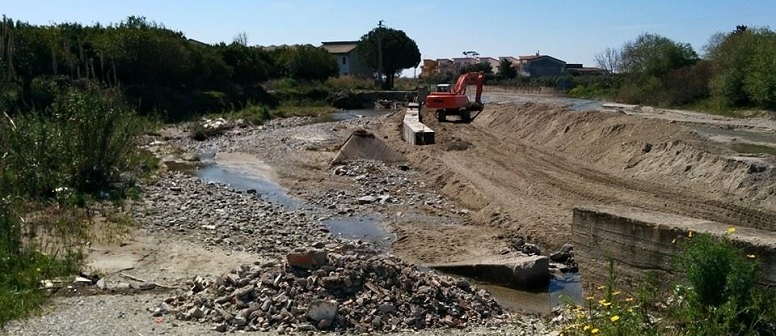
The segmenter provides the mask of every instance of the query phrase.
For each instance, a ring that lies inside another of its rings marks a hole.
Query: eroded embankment
[[[596,168],[621,177],[653,181],[689,188],[696,192],[724,198],[734,195],[752,205],[776,210],[776,170],[766,165],[734,159],[735,152],[725,147],[706,140],[688,128],[662,120],[649,120],[613,112],[571,112],[540,105],[526,104],[519,106],[495,107],[491,113],[484,113],[481,119],[474,121],[479,125],[506,134],[512,134],[511,138],[539,147],[554,150],[557,154],[592,164]]]

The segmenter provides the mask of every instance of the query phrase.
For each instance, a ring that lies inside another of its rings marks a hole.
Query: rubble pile
[[[284,333],[319,330],[353,331],[358,332],[414,330],[443,327],[462,328],[479,325],[498,325],[507,317],[489,293],[472,285],[468,282],[430,272],[422,272],[394,257],[369,250],[357,250],[353,245],[340,245],[322,249],[298,249],[288,254],[284,263],[271,262],[260,265],[244,265],[211,281],[198,277],[189,283],[191,290],[184,294],[169,298],[154,311],[155,315],[172,314],[179,319],[214,324],[214,330],[223,332],[236,330],[255,331],[273,331]]]

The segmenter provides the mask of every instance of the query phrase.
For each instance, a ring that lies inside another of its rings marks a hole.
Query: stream
[[[567,274],[561,277],[553,277],[550,281],[546,291],[534,292],[517,290],[492,284],[484,283],[471,280],[475,284],[490,291],[498,302],[506,308],[514,310],[521,310],[533,313],[550,314],[551,308],[569,301],[580,303],[583,301],[581,280],[579,274]],[[288,210],[293,211],[311,207],[302,200],[289,195],[285,189],[277,183],[262,176],[254,175],[229,167],[222,166],[216,163],[212,163],[191,172],[203,181],[225,185],[236,190],[248,191],[269,202],[279,205]],[[377,213],[367,215],[331,217],[322,221],[331,234],[338,237],[369,242],[382,251],[389,252],[391,245],[396,238],[389,228],[382,224],[380,220],[381,215]]]

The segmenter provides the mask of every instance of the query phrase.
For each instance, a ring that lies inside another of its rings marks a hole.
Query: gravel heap
[[[439,327],[460,328],[482,325],[496,326],[502,324],[508,317],[487,291],[477,288],[466,281],[419,270],[395,257],[348,245],[331,244],[325,248],[298,249],[288,254],[284,263],[271,262],[260,265],[244,265],[211,281],[198,277],[189,283],[191,290],[184,294],[169,298],[154,311],[154,315],[172,314],[179,319],[214,324],[213,329],[222,332],[238,330],[253,331],[275,331],[281,333],[327,330],[363,332],[380,331],[407,331]]]
[[[250,191],[238,191],[221,185],[203,182],[197,178],[178,172],[169,172],[155,184],[146,186],[144,204],[135,208],[135,218],[141,223],[155,230],[166,230],[185,234],[192,239],[201,241],[210,246],[217,246],[229,250],[253,252],[265,257],[279,258],[297,246],[335,241],[318,219],[325,218],[325,214],[317,212],[313,209],[302,209],[294,211],[286,211],[280,206],[267,202]]]

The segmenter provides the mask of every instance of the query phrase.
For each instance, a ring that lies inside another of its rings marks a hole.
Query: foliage
[[[707,47],[707,53],[714,66],[715,76],[712,82],[713,92],[724,99],[730,106],[746,106],[753,105],[762,108],[776,109],[776,79],[773,75],[776,71],[776,33],[768,29],[750,29],[740,26],[735,31],[725,34],[715,36]]]
[[[629,74],[647,78],[652,77],[659,78],[672,70],[695,64],[699,58],[697,54],[689,44],[675,42],[667,38],[654,34],[641,34],[636,40],[625,43],[622,49],[620,64],[623,71]]]
[[[292,78],[302,78],[312,80],[323,81],[338,74],[339,68],[334,58],[324,49],[306,45],[296,48],[288,64],[289,74]]]
[[[378,88],[373,80],[356,76],[342,76],[340,77],[333,77],[326,80],[325,85],[329,87],[334,91],[355,90],[374,90]]]
[[[498,73],[499,77],[506,79],[511,79],[517,77],[517,71],[510,60],[506,58],[500,60],[498,68]]]
[[[14,126],[6,126],[0,137],[7,145],[5,178],[11,187],[8,191],[16,195],[34,198],[50,198],[56,195],[54,190],[63,188],[98,196],[120,185],[131,187],[131,181],[122,181],[121,173],[134,171],[133,157],[134,153],[133,136],[139,133],[141,123],[132,110],[123,105],[112,92],[88,88],[83,90],[73,89],[66,90],[47,111],[25,113],[14,118]]]
[[[480,72],[480,71],[486,74],[492,74],[493,72],[492,66],[490,63],[484,62],[482,63],[477,63],[460,67],[458,72],[460,73],[458,74],[463,74],[471,72]]]
[[[385,84],[387,89],[393,88],[394,79],[401,70],[417,66],[420,62],[420,52],[415,41],[408,37],[404,31],[388,28],[382,28],[378,27],[361,37],[356,49],[366,65],[375,69],[380,69],[378,49],[381,40],[382,48],[382,68],[387,80]]]
[[[732,115],[731,109],[751,108],[776,109],[776,78],[771,74],[776,73],[776,33],[766,28],[750,28],[739,25],[733,32],[713,34],[704,50],[704,59],[700,59],[695,51],[687,43],[679,43],[655,34],[641,34],[636,40],[625,43],[621,49],[608,48],[595,56],[598,66],[618,73],[622,80],[616,83],[616,94],[610,94],[605,90],[606,95],[627,103],[698,108],[711,113]],[[576,83],[585,86],[572,92],[575,96],[600,96],[602,84],[586,83]],[[600,77],[600,81],[605,81],[606,77]]]

